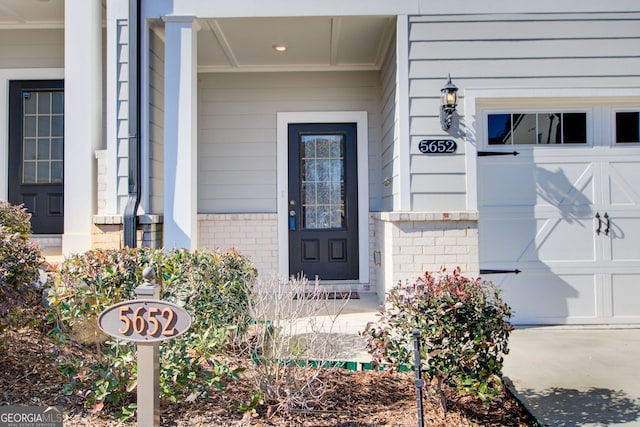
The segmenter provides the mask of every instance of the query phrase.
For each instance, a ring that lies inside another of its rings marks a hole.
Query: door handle
[[[606,222],[604,233],[607,237],[609,235],[610,229],[610,217],[609,217],[607,212],[605,212],[603,216]]]
[[[595,216],[596,221],[597,219],[596,230],[595,228],[596,235],[600,235],[602,226],[601,216],[600,215],[598,211]]]
[[[294,231],[297,229],[296,216],[296,211],[292,209],[289,212],[289,230]]]
[[[297,230],[297,224],[296,217],[297,213],[295,209],[296,202],[293,198],[289,202],[290,207],[289,214],[288,223],[289,221],[289,231],[293,231]]]

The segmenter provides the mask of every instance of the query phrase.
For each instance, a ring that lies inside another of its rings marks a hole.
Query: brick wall
[[[217,248],[221,249],[234,248],[251,259],[261,276],[268,277],[278,273],[278,246],[277,213],[249,213],[245,214],[236,213],[232,214],[198,214],[199,232],[198,230],[199,247],[213,249]]]
[[[450,270],[459,266],[466,275],[475,276],[479,274],[478,251],[477,212],[426,213],[422,212],[378,212],[370,214],[369,237],[370,289],[378,292],[378,298],[382,303],[386,291],[400,280],[413,280],[426,271],[438,272],[442,266]],[[262,276],[267,277],[278,272],[278,233],[277,214],[265,213],[231,214],[198,214],[199,230],[199,244],[201,248],[216,249],[234,248],[251,259]],[[122,248],[122,221],[120,216],[94,216],[93,248]],[[138,240],[140,246],[162,247],[162,217],[150,215],[141,217],[139,221]]]
[[[118,249],[124,247],[122,217],[121,215],[95,215],[92,219],[92,249]],[[137,237],[137,247],[162,248],[163,218],[159,215],[139,215],[138,220],[137,229],[136,233]]]
[[[426,271],[438,272],[443,266],[450,271],[459,266],[464,274],[477,277],[479,270],[477,220],[477,212],[383,212],[373,214],[375,222],[375,250],[381,253],[381,264],[375,267],[379,281],[377,285],[379,300],[389,288],[399,281],[413,280]]]

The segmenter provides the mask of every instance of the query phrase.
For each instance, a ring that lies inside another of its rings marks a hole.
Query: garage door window
[[[616,143],[636,143],[640,142],[640,112],[616,112]]]
[[[587,144],[587,120],[586,113],[580,112],[576,113],[554,112],[538,112],[534,113],[516,113],[488,114],[489,145],[550,145],[573,144]]]

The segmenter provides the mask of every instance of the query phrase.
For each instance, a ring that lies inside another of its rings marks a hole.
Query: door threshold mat
[[[332,300],[355,299],[360,299],[359,295],[357,291],[345,291],[341,292],[331,291],[328,292],[321,291],[317,292],[310,292],[298,294],[293,297],[294,300],[301,299],[323,299]]]

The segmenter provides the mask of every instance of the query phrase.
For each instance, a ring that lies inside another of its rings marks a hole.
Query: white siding
[[[198,103],[199,124],[198,165],[198,212],[203,213],[276,212],[276,112],[311,111],[368,111],[369,131],[369,177],[379,177],[380,139],[380,101],[379,72],[301,72],[297,73],[231,73],[227,74],[199,73]],[[379,178],[375,178],[370,184],[370,209],[379,211]]]
[[[391,46],[383,64],[380,75],[382,88],[381,111],[382,136],[381,147],[381,174],[379,178],[382,182],[381,191],[382,202],[381,207],[383,211],[392,211],[400,206],[398,185],[399,181],[399,147],[398,122],[397,75],[395,41],[390,44]]]
[[[64,67],[64,30],[60,29],[34,30],[36,29],[23,30],[14,29],[16,30],[0,30],[0,68],[60,68]]]
[[[150,61],[149,78],[150,82],[149,93],[149,151],[150,157],[149,162],[150,208],[152,213],[163,213],[163,156],[164,134],[164,42],[153,30],[150,34]]]
[[[640,12],[623,13],[557,14],[461,15],[417,16],[410,18],[410,50],[409,54],[412,206],[413,210],[446,210],[465,209],[465,131],[473,131],[475,118],[464,116],[463,101],[465,88],[513,88],[634,86],[640,73]],[[447,134],[440,129],[438,113],[440,89],[446,81],[447,74],[451,74],[453,81],[460,89],[461,100],[451,133]],[[452,137],[458,141],[458,154],[448,158],[428,156],[418,153],[417,144],[421,139]]]

